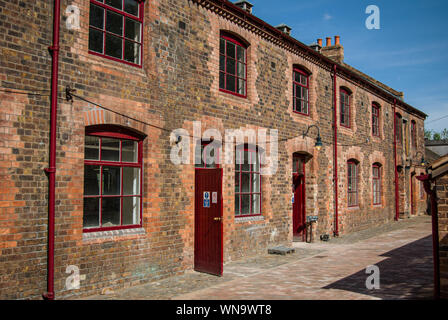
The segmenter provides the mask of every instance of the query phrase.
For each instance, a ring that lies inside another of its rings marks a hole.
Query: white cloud
[[[331,20],[333,18],[330,14],[326,13],[325,13],[323,17],[323,19],[329,21],[327,20]]]

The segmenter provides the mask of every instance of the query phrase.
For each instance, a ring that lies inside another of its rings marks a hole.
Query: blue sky
[[[340,35],[341,43],[344,47],[345,62],[397,90],[404,92],[406,102],[429,115],[424,128],[439,131],[444,128],[448,128],[448,117],[442,120],[430,122],[448,114],[448,0],[414,0],[410,1],[388,0],[346,0],[342,1],[326,0],[248,0],[254,4],[253,14],[274,26],[284,22],[292,28],[292,36],[305,44],[311,44],[321,37],[325,43],[325,37],[332,37],[332,43],[335,35]],[[380,30],[368,30],[364,24],[368,16],[365,12],[368,5],[377,5],[380,10]]]

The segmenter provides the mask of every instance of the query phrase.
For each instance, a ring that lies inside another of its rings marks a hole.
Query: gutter
[[[52,56],[52,68],[51,91],[51,107],[50,130],[50,148],[49,167],[44,169],[49,178],[48,214],[48,237],[47,260],[47,292],[42,293],[45,300],[54,300],[54,238],[55,216],[55,187],[56,165],[56,146],[57,116],[58,82],[59,52],[60,15],[60,0],[54,0],[53,25],[53,43],[49,50]]]

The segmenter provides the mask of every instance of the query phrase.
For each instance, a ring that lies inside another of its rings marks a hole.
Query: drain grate
[[[315,258],[325,258],[329,256],[314,256],[316,257],[312,257]]]
[[[278,247],[269,248],[268,250],[268,254],[278,254],[285,255],[290,253],[294,253],[295,251],[295,249],[294,248],[290,248],[283,246],[276,246]]]

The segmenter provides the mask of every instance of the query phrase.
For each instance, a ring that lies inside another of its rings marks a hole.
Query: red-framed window
[[[374,163],[372,167],[372,172],[373,202],[374,205],[380,205],[382,202],[381,198],[382,192],[382,182],[381,169],[381,165],[377,163]]]
[[[374,103],[372,103],[372,135],[375,136],[379,137],[380,135],[380,107],[378,104]]]
[[[142,55],[143,9],[144,5],[143,0],[90,0],[89,45],[89,53],[136,66],[141,66]]]
[[[84,174],[84,199],[83,228],[85,232],[101,231],[140,227],[142,219],[142,138],[123,129],[114,132],[114,128],[98,128],[87,128],[85,139]]]
[[[235,164],[235,216],[239,217],[246,216],[261,215],[261,186],[260,163],[260,156],[257,147],[249,146],[245,146],[244,149],[236,147]]]
[[[221,33],[220,40],[220,61],[219,84],[220,91],[227,92],[242,97],[247,97],[247,46],[242,41],[231,35],[226,33]]]
[[[348,206],[351,207],[355,207],[359,205],[358,193],[359,169],[358,162],[355,160],[350,160],[347,162],[348,176]]]
[[[403,143],[403,139],[402,122],[402,118],[400,114],[396,113],[395,118],[395,125],[396,131],[395,138],[397,143],[401,144]]]
[[[306,72],[298,68],[294,68],[293,71],[293,111],[305,115],[309,115],[309,74]]]
[[[411,142],[412,146],[414,149],[417,148],[417,132],[416,123],[413,119],[411,122]]]
[[[221,149],[215,146],[213,149],[212,141],[200,141],[197,147],[199,147],[200,142],[200,154],[194,155],[201,158],[195,161],[195,168],[201,169],[214,168],[219,168],[220,159],[219,158]]]
[[[350,128],[350,98],[351,96],[349,92],[345,89],[341,88],[340,91],[340,125],[346,127]]]

